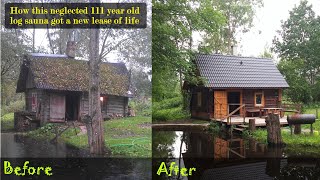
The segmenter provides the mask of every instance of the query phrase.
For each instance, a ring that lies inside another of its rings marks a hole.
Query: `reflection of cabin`
[[[41,124],[48,122],[63,122],[66,120],[79,120],[81,116],[87,114],[89,109],[88,94],[89,78],[87,61],[79,60],[63,55],[30,54],[26,56],[21,67],[20,74],[17,86],[17,93],[24,92],[26,100],[26,111],[35,113],[37,117],[41,120]],[[102,63],[100,66],[100,74],[101,80],[100,82],[102,114],[104,118],[115,116],[125,116],[128,112],[128,100],[129,76],[125,64],[121,63]]]
[[[212,55],[205,55],[201,54],[196,56],[195,60],[197,71],[196,70],[197,75],[203,79],[203,84],[197,86],[186,83],[184,87],[188,89],[192,95],[190,108],[192,117],[206,119],[222,119],[232,112],[236,110],[235,115],[256,116],[259,112],[260,108],[272,108],[279,107],[282,99],[282,89],[289,87],[287,83],[271,59],[261,58],[230,56],[218,54]]]

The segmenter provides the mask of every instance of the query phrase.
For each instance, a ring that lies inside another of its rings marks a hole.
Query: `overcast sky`
[[[281,20],[285,20],[289,17],[289,13],[294,7],[295,5],[299,6],[300,0],[264,0],[264,6],[258,10],[254,19],[254,26],[251,31],[241,36],[241,41],[238,47],[238,52],[243,56],[259,56],[263,52],[265,47],[272,47],[272,40],[276,34],[276,31],[281,29]],[[308,0],[309,4],[313,5],[313,9],[317,15],[320,15],[320,0]],[[259,30],[261,32],[259,35]]]
[[[281,20],[286,20],[289,16],[289,11],[291,11],[296,4],[297,6],[300,2],[300,0],[263,0],[264,4],[262,8],[258,9],[255,17],[253,22],[254,26],[249,32],[241,35],[239,34],[238,38],[240,41],[237,52],[244,56],[259,56],[263,52],[265,47],[272,47],[272,40],[276,34],[276,31],[281,29]],[[45,34],[44,32],[39,32],[36,41],[36,45],[47,45]],[[320,15],[320,0],[308,0],[309,4],[313,5],[313,9],[317,15]],[[196,38],[195,41],[200,40],[199,36],[194,34]]]

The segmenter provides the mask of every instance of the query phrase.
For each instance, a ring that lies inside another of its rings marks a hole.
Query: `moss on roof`
[[[76,60],[71,58],[63,57],[29,56],[28,59],[36,88],[57,90],[78,91],[89,91],[89,78],[88,61]],[[128,71],[123,63],[102,63],[100,67],[100,82],[101,94],[106,94],[124,96],[127,94],[129,83]]]

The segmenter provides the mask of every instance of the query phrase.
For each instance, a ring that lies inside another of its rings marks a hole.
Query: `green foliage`
[[[153,120],[158,121],[156,120],[162,121],[175,120],[188,118],[189,116],[190,115],[186,112],[182,110],[182,107],[176,107],[178,108],[165,109],[154,112],[153,112],[152,116]]]
[[[242,137],[246,138],[250,138],[252,135],[252,133],[247,129],[243,131],[241,135],[242,135]]]
[[[47,123],[47,124],[35,130],[27,132],[27,136],[29,136],[36,139],[45,140],[52,140],[56,135],[61,133],[62,131],[61,137],[58,137],[59,140],[60,138],[63,140],[64,140],[73,136],[76,136],[80,131],[80,129],[78,128],[74,129],[73,126],[69,127],[66,131],[65,129],[68,127],[63,124],[51,123]]]
[[[189,0],[170,0],[165,3],[161,1],[155,0],[153,1],[152,26],[152,74],[153,72],[152,86],[153,102],[157,102],[167,98],[173,97],[172,93],[178,85],[178,73],[183,78],[188,79],[189,76],[194,76],[194,66],[191,60],[192,58],[192,31],[198,31],[210,33],[216,32],[222,22],[223,17],[218,10],[215,10],[212,6],[208,6],[209,1],[203,0],[197,2],[197,7],[193,6],[193,2]]]
[[[278,65],[278,67],[279,71],[283,74],[290,87],[284,91],[284,94],[288,97],[289,97],[291,101],[296,103],[301,102],[306,103],[304,104],[310,103],[311,98],[312,98],[310,85],[305,77],[300,71],[299,68],[304,65],[302,60],[291,61],[287,60],[281,60]]]
[[[167,109],[171,108],[180,107],[182,103],[182,97],[180,96],[172,98],[169,99],[166,99],[160,102],[155,102],[153,103],[153,107],[152,107],[154,111],[163,109]]]
[[[240,32],[240,33],[244,33],[248,32],[253,25],[252,22],[257,8],[261,7],[263,4],[261,0],[217,0],[208,2],[207,6],[213,7],[221,12],[224,17],[220,17],[221,23],[219,27],[215,33],[207,33],[204,38],[204,40],[201,44],[199,48],[200,52],[209,53],[231,53],[231,46],[237,44],[236,39],[236,34]]]
[[[4,114],[1,118],[1,131],[6,131],[13,130],[14,128],[14,113],[7,113],[9,114]]]
[[[173,153],[174,151],[174,147],[173,149],[172,145],[177,137],[178,137],[175,131],[153,131],[152,136],[152,156],[155,158],[161,158],[174,157]],[[161,144],[161,146],[158,145]]]
[[[105,143],[106,147],[112,151],[112,156],[117,157],[151,157],[151,137],[152,133],[151,124],[151,117],[140,117],[130,117],[126,118],[109,120],[104,122],[104,130]],[[71,127],[64,132],[58,140],[63,141],[70,145],[74,146],[78,148],[88,148],[88,139],[87,134],[77,134],[80,132],[80,128],[76,128],[76,133],[73,127]],[[60,131],[66,128],[66,126],[59,124],[46,124],[46,125],[33,131],[28,132],[26,135],[36,139],[46,140],[50,140],[54,138],[56,129]]]
[[[210,121],[209,125],[207,129],[207,131],[211,133],[216,134],[220,132],[220,128],[219,123],[211,121]]]
[[[151,103],[151,99],[149,98],[142,98],[136,99],[136,98],[129,101],[129,106],[135,110],[136,115],[141,116],[151,116],[152,112]]]
[[[12,102],[8,105],[6,105],[2,106],[1,113],[3,114],[10,113],[18,111],[21,111],[25,109],[25,101],[24,99],[22,100],[10,101]]]
[[[293,102],[298,102],[298,101],[307,103],[310,101],[320,101],[319,90],[319,83],[320,53],[319,49],[320,43],[320,17],[315,15],[311,5],[308,5],[308,1],[301,1],[299,5],[293,8],[288,19],[282,23],[282,28],[277,37],[275,37],[273,41],[274,45],[273,50],[280,55],[281,59],[279,68],[286,78],[290,87],[286,92]]]
[[[162,121],[173,120],[184,119],[189,117],[189,114],[184,110],[183,109],[183,105],[182,98],[183,97],[179,96],[177,97],[176,97],[168,99],[158,102],[153,102],[152,110],[152,119],[157,121],[158,120]]]
[[[305,146],[303,147],[309,146],[316,147],[320,147],[320,136],[315,134],[312,135],[308,133],[303,133],[299,135],[294,135],[296,134],[291,135],[290,132],[282,130],[281,134],[284,142],[290,149],[290,147],[294,148],[296,146]],[[257,130],[253,132],[251,136],[258,141],[263,142],[267,142],[267,131],[264,129],[257,129]]]

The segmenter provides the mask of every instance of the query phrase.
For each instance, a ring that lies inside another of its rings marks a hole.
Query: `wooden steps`
[[[243,128],[233,128],[233,130],[242,132],[246,129]]]
[[[250,126],[243,124],[239,124],[241,125],[237,125],[237,127],[244,128],[248,128]]]

